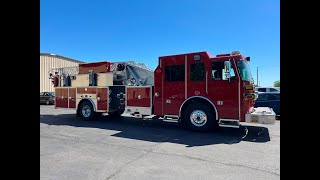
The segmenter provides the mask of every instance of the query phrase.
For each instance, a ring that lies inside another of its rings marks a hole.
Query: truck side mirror
[[[231,73],[230,75],[231,62],[229,61],[225,61],[224,64],[224,74],[225,78],[229,80],[230,83]]]
[[[225,61],[224,64],[224,73],[230,73],[230,69],[231,65],[230,61]]]

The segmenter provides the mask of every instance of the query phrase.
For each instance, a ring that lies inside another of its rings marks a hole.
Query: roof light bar
[[[232,50],[231,55],[240,55],[240,51],[233,51]]]

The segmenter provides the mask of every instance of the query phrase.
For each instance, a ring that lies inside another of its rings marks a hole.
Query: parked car
[[[260,92],[280,92],[280,88],[274,87],[257,87],[256,86],[255,91]]]
[[[41,92],[40,95],[40,104],[43,103],[44,103],[48,105],[50,104],[54,104],[55,102],[55,96],[54,92]]]
[[[260,92],[258,93],[258,97],[255,102],[254,105],[254,107],[268,107],[272,108],[276,115],[280,116],[280,91],[278,92]]]

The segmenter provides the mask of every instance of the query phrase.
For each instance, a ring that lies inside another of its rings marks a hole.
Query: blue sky
[[[79,0],[40,0],[40,52],[52,53],[88,62],[107,60],[112,61],[121,61],[134,60],[138,62],[143,62],[153,70],[157,65],[157,57],[165,55],[202,51],[208,51],[213,55],[227,53],[238,49],[243,55],[251,57],[250,68],[256,82],[256,70],[259,66],[259,80],[261,86],[272,86],[274,81],[280,80],[280,0],[274,0],[174,0],[90,0],[85,1]]]

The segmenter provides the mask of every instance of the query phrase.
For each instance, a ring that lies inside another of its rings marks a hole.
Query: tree
[[[280,87],[280,80],[276,81],[274,83],[274,87]]]

